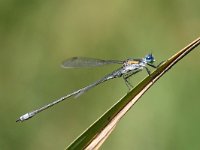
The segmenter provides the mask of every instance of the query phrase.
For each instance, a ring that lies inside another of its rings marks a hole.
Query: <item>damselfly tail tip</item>
[[[27,113],[23,115],[18,119],[17,118],[16,122],[22,122],[31,118],[36,114],[34,112],[30,112],[28,113]]]

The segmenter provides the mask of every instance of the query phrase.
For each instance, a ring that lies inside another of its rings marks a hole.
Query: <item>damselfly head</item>
[[[155,60],[152,54],[149,54],[144,57],[146,58],[144,58],[147,63],[153,63]]]

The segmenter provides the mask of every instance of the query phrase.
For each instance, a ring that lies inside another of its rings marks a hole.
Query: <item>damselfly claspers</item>
[[[114,78],[123,77],[124,81],[129,89],[129,91],[132,86],[128,80],[129,77],[138,72],[144,69],[147,71],[148,75],[150,75],[150,70],[146,67],[147,65],[156,68],[160,65],[156,66],[152,64],[155,60],[152,54],[147,54],[144,58],[136,59],[128,59],[124,61],[112,60],[103,60],[91,58],[81,57],[76,57],[70,58],[64,61],[62,65],[65,68],[74,68],[89,67],[100,66],[110,64],[122,64],[122,66],[118,69],[100,79],[93,83],[87,86],[69,94],[60,98],[40,108],[22,115],[16,122],[21,121],[27,120],[34,116],[38,113],[68,98],[73,96],[77,97],[79,96],[90,89],[98,85],[99,84]]]

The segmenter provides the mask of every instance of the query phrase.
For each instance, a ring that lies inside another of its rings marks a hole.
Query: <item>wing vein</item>
[[[123,61],[115,60],[104,60],[92,58],[84,57],[73,57],[68,59],[67,58],[64,62],[63,60],[62,67],[65,68],[76,68],[89,67],[93,67],[105,65],[112,64],[123,64]]]

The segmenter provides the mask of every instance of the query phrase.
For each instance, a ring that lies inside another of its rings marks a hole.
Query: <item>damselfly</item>
[[[22,115],[17,121],[22,121],[27,120],[34,116],[40,112],[68,98],[73,96],[77,97],[79,96],[90,89],[98,85],[99,84],[114,78],[122,77],[124,80],[126,84],[129,89],[133,87],[132,86],[128,80],[129,77],[138,72],[144,69],[147,71],[148,75],[150,75],[150,71],[147,67],[147,65],[154,68],[156,68],[160,65],[156,66],[152,64],[155,60],[152,54],[147,54],[144,58],[136,59],[128,59],[123,61],[113,60],[103,60],[91,58],[81,57],[76,57],[70,58],[64,61],[62,65],[65,68],[74,68],[91,67],[100,66],[110,64],[121,64],[122,66],[116,70],[93,83],[87,86],[69,94],[58,99],[40,108]]]

